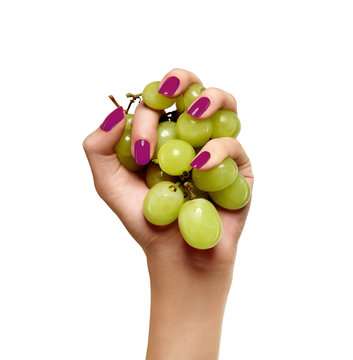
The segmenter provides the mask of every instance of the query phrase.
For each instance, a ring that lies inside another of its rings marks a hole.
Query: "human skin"
[[[142,248],[146,256],[150,278],[151,290],[151,306],[149,336],[146,360],[214,360],[218,358],[223,316],[232,279],[233,269],[238,241],[244,226],[251,202],[241,209],[234,212],[217,207],[224,227],[222,236],[216,247],[206,250],[198,250],[191,247],[182,239],[176,222],[164,227],[153,226],[143,216],[143,201],[148,189],[143,178],[121,166],[115,151],[115,146],[122,135],[126,121],[125,117],[107,132],[100,127],[84,139],[83,146],[91,168],[96,189],[99,195],[116,214],[129,232]],[[240,172],[253,188],[253,175],[249,158],[238,141],[231,138],[220,138],[209,141],[200,152],[208,151],[212,156],[200,170],[208,170],[216,166],[229,156],[235,160]],[[134,154],[134,145],[140,139],[146,139],[150,145],[150,158],[152,158],[157,140],[157,126],[161,112],[148,108],[142,101],[136,109],[132,127],[131,144],[132,154]],[[210,105],[198,119],[201,121],[220,109],[227,109],[237,112],[237,105],[233,96],[219,89],[209,87],[199,97],[209,97]],[[177,97],[187,89],[191,83],[202,83],[194,74],[182,69],[172,69],[161,81],[161,87],[167,78],[174,76],[181,81],[173,97]]]

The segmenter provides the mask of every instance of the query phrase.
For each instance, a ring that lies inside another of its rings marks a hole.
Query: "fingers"
[[[133,155],[137,164],[140,165],[144,165],[148,163],[153,155],[157,144],[157,129],[159,120],[162,114],[162,111],[153,110],[142,102],[136,107],[132,124],[131,141],[131,152]]]
[[[159,93],[165,96],[170,97],[177,97],[186,91],[190,85],[195,83],[202,84],[201,80],[193,73],[183,69],[176,68],[172,70],[165,75],[160,83],[159,88]]]
[[[222,137],[224,138],[212,139],[205,145],[194,159],[190,165],[194,168],[200,170],[209,170],[219,165],[225,158],[230,157],[235,161],[238,166],[239,171],[244,177],[248,178],[248,180],[253,178],[252,170],[250,161],[246,153],[240,143],[236,139],[228,137]]]
[[[231,110],[237,114],[237,104],[235,98],[229,93],[217,88],[208,88],[192,103],[187,111],[187,113],[195,118],[200,119],[205,119],[209,117],[218,110],[223,109]]]
[[[149,108],[143,101],[135,108],[134,119],[132,123],[131,144],[131,152],[133,155],[137,164],[142,165],[147,164],[154,153],[157,143],[157,129],[159,120],[163,112]],[[159,92],[163,95],[169,97],[176,97],[185,92],[190,85],[194,83],[201,83],[200,79],[194,74],[188,71],[181,69],[173,69],[165,75],[161,82],[160,81]]]
[[[83,142],[83,146],[91,168],[94,178],[96,179],[100,177],[109,177],[118,171],[120,164],[115,151],[115,147],[123,133],[126,121],[125,114],[123,108],[119,107],[109,114],[99,128],[89,135],[87,137]]]

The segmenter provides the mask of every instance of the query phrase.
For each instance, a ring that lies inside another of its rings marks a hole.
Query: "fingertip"
[[[164,96],[171,97],[176,93],[178,89],[180,84],[180,80],[178,77],[174,76],[170,76],[160,83],[158,93]]]
[[[135,110],[134,119],[132,123],[131,140],[131,152],[137,164],[142,165],[146,165],[152,157],[156,147],[157,141],[157,128],[160,117],[162,112],[148,108],[142,101]]]
[[[109,114],[98,128],[86,137],[83,143],[83,147],[86,153],[92,154],[94,153],[102,155],[107,155],[115,153],[115,147],[118,141],[119,141],[124,130],[126,117],[123,108],[119,107],[113,111]]]
[[[189,71],[182,69],[178,68],[174,68],[165,75],[161,81],[159,85],[159,93],[164,96],[176,98],[182,94],[188,89],[191,84],[202,84],[201,80],[193,73]]]
[[[201,151],[194,159],[191,163],[190,166],[195,169],[202,170],[201,168],[208,162],[211,156],[210,152],[206,151]]]
[[[150,159],[150,144],[147,140],[143,139],[142,139],[135,141],[134,150],[134,154],[135,160],[138,165],[145,165],[149,163]]]
[[[233,111],[237,114],[237,106],[235,98],[230,94],[220,89],[214,88],[207,88],[200,95],[188,108],[187,113],[197,119],[203,120],[213,115],[216,111],[221,109]]]
[[[124,110],[123,109],[121,105],[120,107],[119,107],[113,111],[108,115],[100,126],[100,127],[103,131],[108,132],[112,130],[117,124],[123,120],[124,120],[125,114]]]
[[[211,104],[211,102],[209,98],[205,96],[201,96],[203,97],[199,97],[194,103],[192,103],[187,112],[189,115],[195,118],[200,119],[202,116],[204,114]]]

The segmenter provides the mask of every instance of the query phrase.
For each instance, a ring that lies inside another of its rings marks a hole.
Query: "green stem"
[[[126,111],[127,114],[132,104],[133,104],[138,98],[140,103],[141,101],[141,99],[142,93],[136,94],[127,93],[126,96],[131,99],[130,100],[128,107]]]
[[[110,95],[108,96],[113,103],[119,108],[120,106],[116,100],[115,99],[113,95]]]

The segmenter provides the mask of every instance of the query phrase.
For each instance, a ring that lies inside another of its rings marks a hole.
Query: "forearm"
[[[223,316],[232,276],[232,269],[228,269],[226,272],[210,274],[200,269],[188,270],[184,272],[182,268],[177,270],[172,266],[163,269],[154,267],[149,266],[151,278],[151,307],[150,328],[147,355],[147,360],[199,360],[214,360],[218,358]]]

